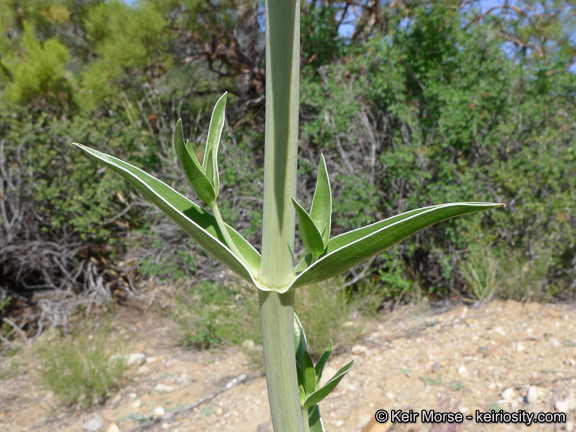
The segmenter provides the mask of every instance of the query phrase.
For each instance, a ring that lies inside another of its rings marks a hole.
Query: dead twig
[[[243,374],[234,378],[223,387],[201,398],[196,401],[177,410],[167,413],[164,415],[142,424],[130,430],[129,432],[140,432],[148,430],[155,425],[164,422],[173,420],[176,416],[189,411],[213,399],[228,390],[255,377]]]

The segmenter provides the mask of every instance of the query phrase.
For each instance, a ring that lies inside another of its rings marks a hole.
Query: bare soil
[[[396,431],[573,431],[576,420],[576,305],[546,305],[508,301],[496,301],[476,309],[459,305],[403,307],[380,317],[370,325],[363,343],[330,358],[325,375],[329,376],[351,359],[355,360],[354,367],[337,388],[321,405],[326,430],[373,432]],[[96,414],[104,420],[103,431],[129,431],[133,429],[176,432],[207,431],[261,432],[271,430],[265,378],[254,366],[254,361],[241,348],[222,348],[205,351],[193,351],[177,346],[173,323],[153,312],[122,306],[115,315],[115,335],[128,343],[132,352],[146,354],[145,360],[129,367],[126,380],[120,391],[101,405],[84,410],[61,406],[51,392],[38,386],[39,364],[28,347],[18,354],[19,375],[0,381],[0,431],[82,432],[84,423]],[[468,415],[500,408],[508,412],[552,413],[565,412],[568,422],[551,424],[482,424],[466,419],[461,424],[455,423],[377,423],[374,417],[376,410],[459,412]],[[157,421],[147,427],[143,419],[151,417],[156,408],[162,407],[166,413],[198,402],[196,407]],[[225,388],[229,382],[240,375],[240,382]],[[208,401],[201,399],[214,392],[218,393]],[[169,387],[158,391],[159,384]]]

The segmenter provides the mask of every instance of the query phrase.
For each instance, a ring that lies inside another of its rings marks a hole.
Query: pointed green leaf
[[[215,194],[218,195],[219,189],[219,176],[217,160],[221,136],[225,121],[225,111],[227,95],[227,91],[218,100],[213,110],[208,133],[207,144],[205,150],[203,162],[206,173],[208,177],[211,181],[214,187]],[[212,152],[212,157],[209,162],[208,154]]]
[[[258,282],[255,277],[259,269],[261,259],[260,255],[241,235],[228,225],[226,226],[234,243],[248,264],[248,268],[240,259],[235,256],[225,244],[224,238],[213,215],[186,198],[164,183],[138,168],[120,160],[80,144],[73,143],[93,157],[118,173],[145,195],[148,199],[173,220],[192,238],[213,257],[233,271],[262,290],[269,290]]]
[[[197,157],[196,152],[195,152],[191,142],[187,139],[186,142],[186,149],[188,152],[194,163],[200,171],[201,170],[204,174],[205,172]]]
[[[326,363],[332,352],[333,346],[333,344],[332,340],[331,340],[327,348],[323,354],[320,358],[318,362],[315,366],[316,381],[319,383],[321,379],[324,367]]]
[[[208,149],[206,156],[206,160],[204,162],[204,167],[206,174],[206,176],[209,180],[213,188],[215,196],[217,197],[219,191],[216,187],[214,181],[215,181],[214,168],[214,153],[212,149]]]
[[[353,360],[344,366],[321,388],[308,395],[305,402],[303,406],[305,408],[309,408],[317,404],[321,401],[337,386],[344,376],[351,368],[354,362]]]
[[[304,351],[307,350],[307,343],[306,336],[299,318],[295,312],[294,314],[294,325],[295,345],[295,349],[296,361],[300,364],[302,357]]]
[[[306,398],[306,391],[304,385],[305,378],[304,375],[304,371],[299,361],[296,361],[297,376],[299,392],[300,402],[302,406]]]
[[[216,198],[213,187],[210,181],[206,176],[198,161],[194,152],[190,152],[184,142],[181,118],[179,119],[174,130],[173,141],[175,150],[181,166],[192,188],[199,199],[208,204],[212,203]]]
[[[315,370],[312,359],[307,351],[304,351],[300,365],[302,373],[302,377],[303,381],[301,383],[304,387],[306,394],[308,395],[314,392],[316,388],[316,379]]]
[[[332,201],[331,190],[329,178],[324,157],[322,154],[318,172],[317,183],[310,214],[312,219],[315,223],[322,235],[324,246],[328,243],[331,227]]]
[[[362,228],[331,238],[324,253],[316,262],[309,253],[299,264],[295,270],[297,276],[286,290],[320,282],[336,276],[378,254],[395,244],[415,233],[431,225],[456,216],[502,207],[505,204],[489,203],[447,203],[406,212]]]
[[[299,230],[300,236],[307,249],[312,253],[313,259],[316,259],[319,255],[323,253],[325,248],[323,240],[319,230],[310,216],[292,196],[292,201],[298,215],[299,221]]]
[[[319,405],[315,405],[315,406],[308,408],[308,416],[309,432],[325,432],[324,426],[321,417],[320,412]]]

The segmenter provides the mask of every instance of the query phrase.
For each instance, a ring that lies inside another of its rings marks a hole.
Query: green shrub
[[[79,404],[83,407],[102,402],[114,392],[119,386],[119,381],[127,368],[126,359],[123,355],[128,351],[117,342],[113,343],[110,337],[110,328],[105,326],[91,331],[82,330],[66,339],[57,338],[50,341],[41,341],[37,348],[41,363],[42,369],[40,377],[41,383],[55,394],[65,405]]]
[[[536,248],[548,249],[551,257],[548,283],[569,286],[576,276],[574,239],[576,235],[576,152],[573,142],[574,114],[575,108],[576,76],[558,67],[554,60],[530,60],[516,62],[507,57],[488,27],[462,29],[457,12],[438,5],[431,8],[417,8],[408,25],[396,23],[387,35],[376,35],[365,43],[347,47],[345,60],[323,66],[321,79],[311,70],[303,72],[301,134],[311,150],[322,151],[323,147],[341,144],[340,158],[333,161],[334,170],[359,180],[334,191],[335,232],[349,225],[363,224],[431,203],[477,200],[507,202],[508,210],[454,219],[426,230],[399,245],[397,258],[404,262],[391,267],[384,256],[374,260],[373,270],[391,269],[393,281],[417,279],[426,293],[435,290],[441,295],[457,290],[464,291],[466,282],[454,269],[462,253],[470,248],[477,233],[486,231],[495,235],[485,244],[525,253]],[[367,195],[360,192],[368,186],[371,191]]]

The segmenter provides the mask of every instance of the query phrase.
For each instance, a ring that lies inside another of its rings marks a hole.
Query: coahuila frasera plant
[[[323,431],[318,404],[337,384],[351,367],[351,363],[343,368],[320,389],[319,384],[323,367],[331,351],[331,346],[315,366],[308,354],[302,329],[294,315],[294,297],[297,288],[327,280],[378,254],[403,239],[433,224],[452,217],[495,208],[502,205],[491,203],[449,203],[413,210],[330,239],[332,197],[325,161],[321,158],[317,183],[311,209],[308,213],[295,199],[296,185],[300,50],[299,45],[299,0],[266,0],[266,109],[264,195],[262,255],[222,219],[217,203],[219,184],[217,157],[225,116],[226,94],[219,99],[213,111],[202,163],[197,158],[189,142],[184,141],[181,122],[176,123],[174,146],[182,168],[198,198],[206,203],[212,212],[205,210],[167,185],[130,164],[79,144],[80,148],[124,177],[173,220],[215,259],[258,288],[261,323],[268,391],[273,423],[275,432]],[[294,267],[295,213],[299,216],[299,233],[309,253]]]

